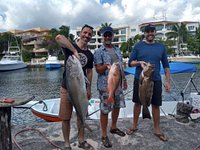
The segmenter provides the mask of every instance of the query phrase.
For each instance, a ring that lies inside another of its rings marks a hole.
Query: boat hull
[[[56,69],[61,68],[61,64],[45,64],[45,68],[48,69]]]
[[[21,69],[25,68],[28,66],[24,63],[17,63],[13,64],[0,64],[0,71],[9,71]]]
[[[42,103],[38,103],[32,106],[31,109],[32,113],[37,116],[47,121],[52,122],[57,122],[61,121],[61,120],[58,115],[59,113],[60,102],[60,98],[57,98],[53,99],[43,100]],[[88,107],[88,118],[91,119],[100,119],[100,112],[99,108],[100,100],[98,99],[93,98],[89,100],[90,104]],[[176,106],[179,101],[163,101],[162,103],[160,115],[162,116],[166,116],[172,114],[173,116],[176,112]],[[132,100],[126,100],[126,106],[125,108],[121,108],[120,111],[119,118],[132,118],[133,116],[133,104]],[[109,113],[108,117],[111,118],[111,113]],[[149,109],[152,114],[151,109],[151,105]],[[31,105],[33,104],[30,101]],[[72,110],[75,112],[75,109]],[[142,115],[139,116],[142,117]]]

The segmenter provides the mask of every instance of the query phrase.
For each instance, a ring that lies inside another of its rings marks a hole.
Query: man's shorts
[[[70,120],[72,114],[73,106],[70,101],[70,98],[68,93],[66,89],[62,87],[60,89],[60,99],[61,97],[60,103],[59,118],[61,118],[63,120]]]
[[[122,108],[126,107],[124,98],[123,91],[121,88],[120,90],[118,90],[115,94],[114,98],[115,100],[114,105],[112,104],[107,104],[107,100],[109,96],[109,93],[105,91],[99,91],[100,105],[100,110],[105,114],[107,114],[113,110],[113,108]]]
[[[151,104],[157,106],[161,106],[162,104],[162,81],[160,80],[158,81],[154,81],[153,93],[152,97]],[[136,79],[134,79],[134,83],[133,87],[134,85],[133,97],[132,101],[136,103],[140,103],[139,96],[139,79],[134,78]]]

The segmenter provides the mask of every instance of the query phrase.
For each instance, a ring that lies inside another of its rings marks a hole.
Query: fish
[[[154,83],[152,79],[153,74],[154,70],[154,65],[150,64],[151,63],[146,63],[140,75],[139,82],[139,97],[142,107],[143,105],[142,111],[142,115],[143,119],[147,118],[151,119],[151,117],[148,107],[150,106],[153,93],[153,89]]]
[[[110,68],[108,76],[107,85],[107,90],[109,97],[108,95],[107,103],[115,104],[114,103],[114,95],[118,88],[120,87],[121,81],[122,78],[120,77],[122,76],[121,73],[120,64],[118,63],[113,63]]]
[[[70,55],[72,56],[69,56],[66,62],[65,68],[66,70],[66,85],[69,95],[69,96],[74,107],[78,116],[80,117],[81,123],[83,125],[85,125],[85,120],[87,116],[89,102],[88,100],[86,86],[86,82],[85,78],[86,78],[83,72],[81,63],[80,62],[74,55]]]

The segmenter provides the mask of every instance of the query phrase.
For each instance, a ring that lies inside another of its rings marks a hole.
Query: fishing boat
[[[24,62],[22,58],[21,50],[17,42],[17,39],[16,41],[17,45],[15,46],[11,46],[11,44],[9,41],[8,45],[8,49],[7,51],[0,61],[0,71],[8,71],[20,69],[26,68],[27,66]],[[16,40],[16,37],[15,38]]]
[[[61,62],[59,61],[57,56],[53,56],[49,55],[48,58],[45,63],[45,68],[48,69],[56,69],[61,68]]]
[[[32,113],[37,116],[47,121],[54,122],[62,121],[61,120],[58,116],[60,104],[60,98],[56,98],[52,99],[48,99],[41,101],[38,102],[36,101],[27,103],[28,106],[29,104],[30,103],[33,105],[31,108]],[[88,113],[88,119],[100,119],[100,112],[99,107],[100,99],[96,98],[92,98],[89,100]],[[177,105],[178,101],[164,101],[161,107],[161,116],[166,116],[170,114],[174,114],[176,111],[176,103]],[[126,107],[120,109],[119,118],[132,118],[133,116],[133,102],[130,100],[126,100],[125,103],[126,103]],[[111,114],[109,112],[109,119],[111,118]],[[151,113],[151,105],[149,109]],[[75,112],[75,109],[72,110]]]

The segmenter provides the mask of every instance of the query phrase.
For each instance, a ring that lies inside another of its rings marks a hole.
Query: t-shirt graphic
[[[82,67],[85,67],[88,62],[88,60],[85,54],[81,53],[79,53],[80,59],[80,60]]]

